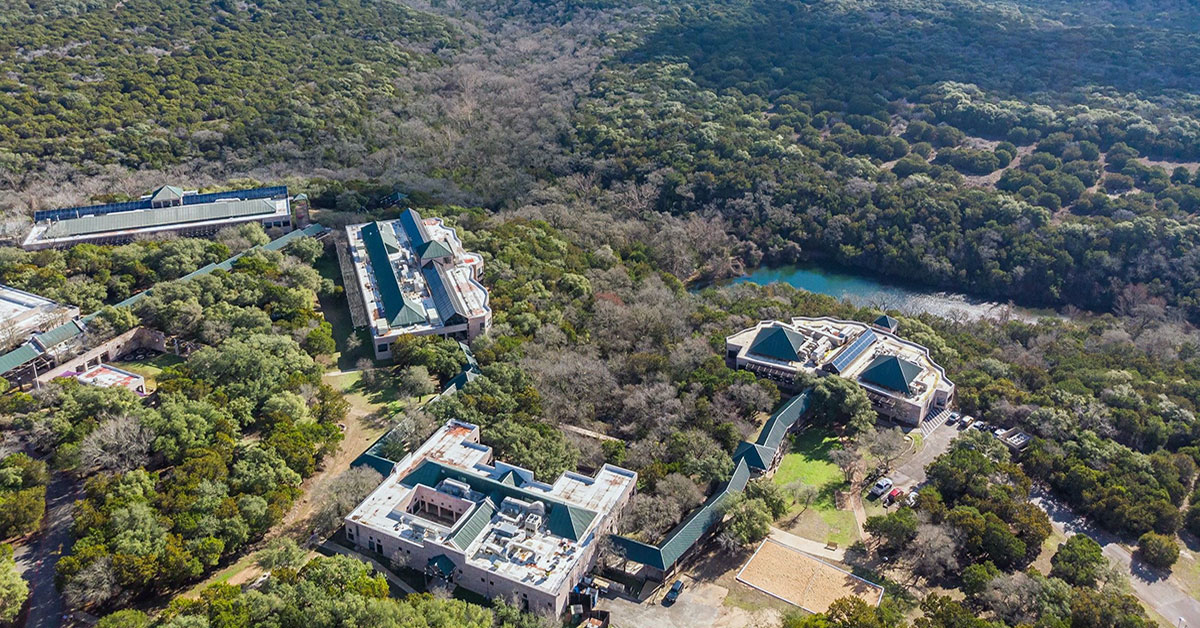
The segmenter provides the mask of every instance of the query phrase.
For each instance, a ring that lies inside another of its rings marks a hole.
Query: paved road
[[[42,532],[30,542],[18,548],[14,554],[18,568],[30,583],[30,610],[24,624],[25,628],[50,628],[64,625],[65,604],[54,583],[55,569],[58,558],[69,549],[72,542],[70,530],[74,502],[81,496],[78,484],[65,474],[55,473],[47,489],[47,510],[42,525]]]
[[[1193,628],[1200,628],[1200,602],[1187,594],[1186,589],[1175,577],[1146,565],[1131,555],[1130,551],[1121,545],[1117,537],[1093,525],[1078,515],[1043,489],[1035,488],[1031,501],[1047,512],[1054,528],[1063,534],[1085,533],[1102,546],[1103,553],[1117,569],[1128,576],[1134,595],[1173,624],[1186,626]]]
[[[955,426],[948,426],[942,425],[931,432],[923,438],[921,449],[910,458],[898,466],[889,474],[895,483],[896,487],[907,490],[922,484],[926,481],[925,467],[940,455],[948,450],[951,442],[959,433]]]

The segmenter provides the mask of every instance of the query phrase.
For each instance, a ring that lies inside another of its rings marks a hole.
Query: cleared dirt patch
[[[833,601],[851,595],[857,596],[872,605],[879,605],[884,591],[882,587],[862,579],[846,571],[812,557],[804,553],[767,539],[762,544],[738,574],[737,580],[749,586],[813,613],[825,612]]]

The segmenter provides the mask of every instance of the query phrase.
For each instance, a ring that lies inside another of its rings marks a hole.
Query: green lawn
[[[808,429],[794,436],[791,450],[783,459],[774,476],[774,482],[782,486],[799,479],[809,485],[821,487],[831,484],[844,484],[843,472],[829,460],[829,452],[840,447],[836,438],[830,431],[822,429]]]
[[[183,358],[170,353],[164,353],[147,360],[137,361],[119,361],[110,363],[116,367],[140,375],[146,379],[148,384],[155,384],[157,376],[167,367],[184,362]]]
[[[339,370],[353,369],[360,358],[373,358],[371,339],[366,333],[356,331],[351,320],[349,308],[344,295],[318,296],[323,316],[330,323],[337,350],[333,356],[334,363]],[[332,280],[338,286],[343,286],[337,255],[333,249],[329,249],[315,262],[314,267],[322,277]],[[361,341],[359,347],[352,351],[347,350],[347,340],[357,333]]]
[[[783,459],[773,478],[774,483],[782,486],[798,480],[818,488],[819,494],[803,513],[798,505],[778,522],[779,526],[794,534],[822,542],[834,542],[843,547],[857,540],[857,536],[853,512],[846,510],[837,510],[835,492],[845,489],[847,484],[841,470],[829,460],[829,452],[841,446],[832,432],[824,429],[808,429],[794,436],[790,451]]]

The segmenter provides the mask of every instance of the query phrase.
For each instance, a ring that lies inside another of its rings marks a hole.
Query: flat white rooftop
[[[464,556],[469,565],[550,593],[558,591],[584,554],[583,550],[596,541],[594,530],[614,511],[636,484],[636,473],[607,464],[593,477],[566,472],[551,485],[536,481],[530,471],[500,462],[492,462],[491,448],[479,444],[479,427],[451,420],[395,466],[386,480],[345,519],[376,531],[420,544],[432,543]],[[439,503],[433,515],[422,503]]]
[[[49,299],[42,297],[4,285],[0,285],[0,324],[8,323],[25,313],[42,308],[54,308],[58,305]]]
[[[145,379],[141,376],[107,364],[100,364],[76,376],[76,379],[82,383],[106,388],[119,387],[126,388],[135,392],[144,392]]]

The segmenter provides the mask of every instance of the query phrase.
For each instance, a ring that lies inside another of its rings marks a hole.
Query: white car
[[[890,478],[884,477],[877,481],[869,493],[869,497],[879,497],[887,493],[894,486],[894,482]]]

